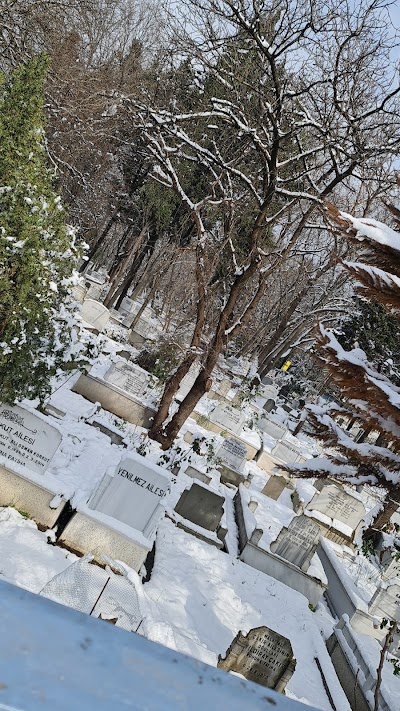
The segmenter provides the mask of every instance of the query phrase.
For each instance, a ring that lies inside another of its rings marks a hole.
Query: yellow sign
[[[291,361],[287,360],[283,365],[281,369],[284,371],[287,371],[289,368],[291,364]]]

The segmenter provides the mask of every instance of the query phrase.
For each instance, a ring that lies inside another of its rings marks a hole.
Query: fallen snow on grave
[[[297,662],[296,670],[286,689],[286,695],[326,711],[332,710],[314,660],[318,656],[333,695],[336,707],[342,711],[348,710],[349,706],[336,677],[321,636],[304,596],[273,579],[178,529],[166,520],[160,525],[157,538],[155,565],[150,582],[144,586],[147,602],[147,617],[144,623],[144,633],[152,640],[216,666],[219,653],[224,654],[239,630],[246,632],[251,628],[265,625],[290,639]]]
[[[33,592],[38,593],[48,581],[71,565],[74,561],[78,560],[76,556],[66,550],[48,545],[46,535],[40,532],[34,522],[25,518],[14,509],[0,507],[0,575],[8,581],[25,588]]]

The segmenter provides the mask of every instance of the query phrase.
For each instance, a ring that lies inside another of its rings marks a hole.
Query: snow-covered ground
[[[156,443],[145,440],[145,431],[124,421],[70,390],[79,375],[75,374],[56,383],[49,404],[66,414],[61,418],[50,415],[45,419],[62,432],[62,442],[45,474],[35,476],[55,493],[54,506],[58,505],[61,495],[74,506],[84,506],[108,469],[114,470],[122,457],[141,446],[149,460],[173,470],[171,491],[165,502],[168,517],[161,522],[157,534],[155,562],[150,581],[142,587],[145,618],[141,631],[151,639],[213,665],[217,664],[218,654],[223,655],[237,633],[265,624],[290,639],[298,665],[286,691],[288,696],[327,711],[332,709],[316,661],[317,657],[338,711],[347,711],[349,705],[336,676],[324,643],[331,633],[335,622],[322,602],[313,613],[305,596],[237,560],[237,542],[232,500],[235,488],[221,484],[215,454],[223,440],[222,436],[206,430],[191,418],[186,422],[173,449],[165,456]],[[0,508],[0,576],[37,594],[55,576],[77,560],[74,555],[55,545],[53,532],[40,532],[34,523],[11,508]],[[181,494],[194,480],[184,473],[188,465],[196,467],[210,478],[209,488],[226,499],[222,523],[227,529],[227,553],[178,528],[169,518],[174,518],[173,510]],[[257,520],[263,531],[264,544],[268,548],[283,526],[287,526],[295,515],[289,489],[285,489],[276,502],[261,493],[270,476],[253,461],[244,464],[246,475],[250,474],[250,488],[244,490],[244,495],[257,501]],[[349,579],[362,604],[366,605],[377,585],[376,566],[342,546],[333,546],[338,564]],[[93,376],[102,377],[114,361],[122,360],[117,354],[122,345],[105,338],[103,352],[93,368]],[[287,440],[299,447],[305,455],[312,456],[317,450],[314,442],[302,433],[298,439],[288,435]],[[299,499],[307,505],[316,491],[311,481],[298,480],[297,484]],[[111,439],[93,426],[94,420],[122,437],[126,447],[111,444]],[[187,430],[204,439],[199,455],[183,437]],[[258,431],[245,427],[240,435],[256,446],[260,439]],[[206,398],[197,410],[204,415],[218,403]],[[281,409],[273,417],[277,423],[288,423],[288,414]],[[156,388],[145,395],[143,402],[154,404],[157,394]],[[264,435],[264,449],[272,448],[277,441]],[[251,416],[247,406],[243,410],[248,422]],[[373,496],[367,507],[371,509],[375,504]],[[23,404],[33,411],[33,403]],[[325,579],[322,568],[318,576]]]

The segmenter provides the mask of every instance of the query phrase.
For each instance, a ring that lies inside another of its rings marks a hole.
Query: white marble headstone
[[[143,457],[135,453],[132,453],[121,461],[113,477],[106,475],[89,503],[90,508],[112,517],[142,532],[147,536],[150,536],[155,525],[155,516],[162,514],[160,503],[164,498],[170,486],[170,480],[168,474],[160,467],[149,462]]]
[[[365,509],[362,502],[334,485],[329,485],[322,488],[320,492],[314,496],[306,508],[311,512],[315,510],[327,516],[332,519],[335,519],[345,524],[350,528],[355,530],[365,514]]]
[[[271,455],[277,459],[285,463],[293,463],[297,461],[301,455],[300,451],[286,442],[278,442],[271,451]]]
[[[120,362],[113,364],[106,374],[104,379],[111,384],[123,390],[127,393],[134,396],[140,396],[146,391],[150,378],[149,373],[138,366],[124,362]]]
[[[246,457],[247,451],[246,447],[238,440],[234,438],[226,438],[217,452],[217,456],[222,460],[222,463],[227,465],[234,470],[240,472]]]
[[[287,430],[286,430],[285,426],[278,423],[274,421],[269,418],[264,416],[260,420],[258,426],[260,430],[274,439],[278,440],[282,438]]]
[[[211,421],[219,425],[224,429],[237,434],[241,431],[245,423],[245,419],[239,410],[226,404],[217,406],[209,416]]]
[[[181,382],[178,390],[176,396],[178,400],[182,401],[190,391],[201,370],[201,366],[199,362],[194,362],[190,367],[188,373],[184,377]]]
[[[313,523],[307,516],[301,515],[293,518],[288,527],[284,527],[270,547],[272,552],[289,561],[305,571],[308,569],[311,559],[315,552],[320,538],[320,530],[319,526]]]
[[[9,461],[37,473],[44,474],[61,441],[62,437],[59,431],[38,417],[19,406],[11,406],[1,403],[0,408],[0,456]]]
[[[92,299],[85,299],[80,313],[82,319],[91,326],[101,331],[105,328],[110,318],[109,310],[101,303]]]

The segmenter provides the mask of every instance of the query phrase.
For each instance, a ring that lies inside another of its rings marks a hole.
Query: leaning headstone
[[[144,394],[149,384],[150,376],[148,372],[138,366],[124,362],[119,362],[112,365],[105,375],[104,379],[108,382],[117,387],[134,396],[140,396]]]
[[[11,463],[15,463],[31,471],[42,474],[46,471],[51,460],[60,444],[62,437],[59,431],[38,417],[19,406],[12,406],[0,404],[0,456],[4,458]]]
[[[219,655],[217,667],[240,674],[249,680],[271,689],[283,691],[295,668],[296,662],[293,657],[293,651],[289,639],[272,630],[265,626],[253,629],[246,635],[239,632],[228,649],[224,658]]]
[[[382,618],[388,618],[394,620],[399,619],[400,611],[400,584],[393,584],[385,588],[378,588],[371,599],[368,610],[371,615]]]
[[[354,531],[365,515],[365,509],[362,502],[334,485],[328,485],[315,495],[306,508],[311,513],[313,510],[319,512],[332,519],[335,519],[345,524]]]
[[[223,464],[227,465],[235,471],[240,471],[242,468],[246,457],[247,451],[246,447],[238,440],[234,438],[225,438],[222,445],[217,452],[217,457],[221,459]]]
[[[101,303],[92,299],[85,299],[80,313],[82,320],[99,331],[103,330],[107,324],[110,318],[109,310]]]
[[[224,498],[210,490],[195,483],[193,483],[190,488],[183,492],[175,508],[175,510],[179,515],[197,525],[209,531],[216,531],[221,521],[223,513]]]
[[[264,487],[261,493],[270,498],[274,500],[278,500],[280,496],[285,489],[288,485],[288,481],[284,477],[272,475]]]
[[[270,548],[271,552],[292,563],[299,568],[306,572],[318,545],[320,534],[320,528],[310,520],[307,516],[301,515],[293,518],[288,527],[283,528],[275,541],[271,543]]]
[[[130,453],[130,455],[122,460],[113,476],[106,474],[89,503],[89,508],[103,513],[142,532],[148,538],[153,532],[160,514],[160,504],[169,489],[169,476],[162,468],[149,462],[138,454]]]
[[[222,428],[237,434],[243,427],[245,423],[245,419],[240,411],[228,405],[218,405],[210,414],[210,420],[214,423],[222,427]]]

